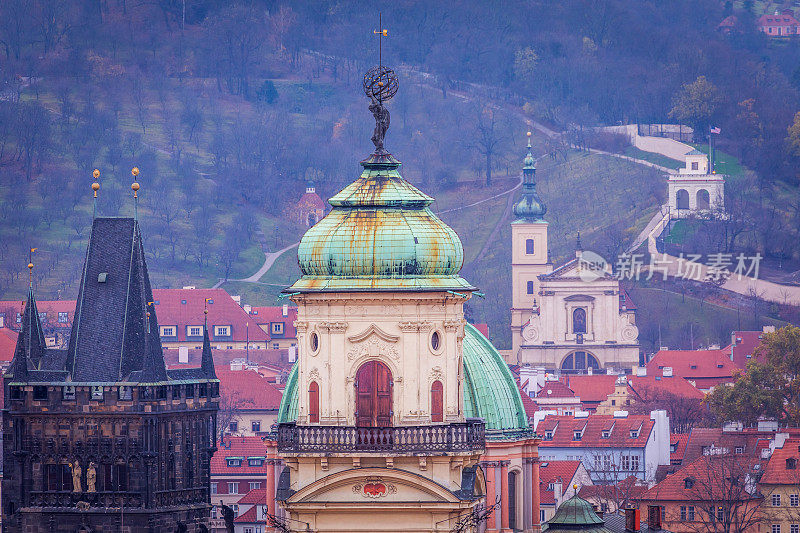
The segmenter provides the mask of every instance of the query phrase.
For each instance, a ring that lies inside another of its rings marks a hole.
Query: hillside
[[[526,130],[538,121],[534,144],[541,194],[548,206],[553,259],[557,262],[571,257],[578,230],[585,246],[611,258],[642,228],[662,200],[664,185],[658,172],[609,157],[568,149],[564,140],[581,138],[586,127],[625,120],[666,120],[674,94],[702,73],[734,97],[717,105],[724,131],[743,135],[750,130],[736,122],[740,99],[781,102],[765,112],[755,107],[764,143],[748,145],[723,139],[729,149],[771,167],[756,176],[759,203],[781,198],[786,213],[796,188],[782,141],[798,92],[788,84],[795,47],[776,48],[762,38],[726,39],[714,33],[715,21],[726,13],[714,2],[676,2],[669,8],[649,0],[633,11],[617,0],[594,3],[506,2],[504,9],[489,9],[481,2],[458,2],[459,10],[422,1],[407,4],[342,2],[321,11],[310,3],[257,0],[248,3],[192,2],[183,12],[175,2],[50,3],[39,0],[6,0],[0,8],[0,182],[0,298],[23,297],[28,248],[37,248],[34,273],[40,298],[74,297],[91,219],[91,171],[100,168],[99,215],[131,215],[130,167],[141,168],[139,216],[146,238],[150,272],[157,287],[212,286],[220,279],[245,278],[258,270],[266,253],[297,242],[305,229],[290,222],[288,214],[310,180],[326,199],[358,175],[358,163],[371,149],[372,120],[360,88],[362,72],[376,61],[371,29],[378,8],[391,28],[383,58],[400,73],[401,91],[388,105],[393,115],[386,146],[403,162],[402,175],[438,199],[432,208],[460,233],[465,246],[465,275],[487,294],[469,303],[472,320],[489,323],[492,337],[501,348],[508,344],[510,195],[499,195],[517,184]],[[257,284],[229,281],[222,286],[257,303],[273,303],[279,290],[298,275],[291,250]],[[772,83],[750,86],[751,76],[734,75],[718,59],[734,51],[751,71],[762,61],[773,61],[766,73]],[[694,65],[681,60],[706,41],[706,55]],[[644,34],[661,48],[660,56],[635,44]],[[540,135],[547,127],[568,133],[564,138]],[[695,24],[686,24],[700,9],[705,15]],[[687,29],[680,40],[671,39],[677,27]],[[796,253],[792,239],[786,239],[788,253]]]

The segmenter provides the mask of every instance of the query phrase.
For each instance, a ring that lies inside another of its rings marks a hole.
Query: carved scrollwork
[[[379,355],[384,355],[392,358],[396,360],[399,359],[399,353],[396,348],[388,343],[373,336],[366,340],[353,345],[347,353],[347,358],[351,361],[364,356],[376,357]]]

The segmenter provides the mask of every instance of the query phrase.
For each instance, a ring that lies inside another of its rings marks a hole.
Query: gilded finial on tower
[[[207,327],[208,311],[207,303],[208,305],[209,298],[205,298],[204,301],[204,332]]]
[[[95,168],[92,174],[94,181],[91,186],[93,193],[93,219],[96,218],[96,207],[98,192],[100,185],[98,181],[97,181],[100,175],[100,171]]]
[[[32,273],[34,266],[32,259],[32,254],[38,249],[36,248],[30,248],[29,251],[29,262],[27,266],[29,269],[29,288],[33,289],[32,288]]]
[[[133,167],[131,171],[133,178],[133,182],[131,188],[134,194],[134,219],[138,221],[138,191],[140,187],[138,180],[139,171],[138,167]]]

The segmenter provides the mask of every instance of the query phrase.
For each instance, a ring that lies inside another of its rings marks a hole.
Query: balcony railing
[[[283,423],[278,426],[277,439],[279,452],[298,453],[394,452],[455,452],[484,450],[485,444],[485,423],[479,419],[459,423],[413,426],[384,427],[380,428],[344,426],[319,426],[315,425],[299,426],[294,423]]]

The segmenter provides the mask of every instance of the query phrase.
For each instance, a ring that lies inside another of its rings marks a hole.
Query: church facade
[[[102,532],[107,531],[206,532],[210,506],[210,459],[214,452],[219,389],[207,333],[205,334],[201,368],[168,371],[165,366],[139,226],[134,218],[96,218],[93,222],[68,349],[47,349],[31,286],[13,361],[3,377],[3,530],[31,532]]]
[[[548,245],[548,224],[544,218],[547,208],[536,191],[535,176],[535,160],[531,154],[529,142],[529,154],[524,158],[523,175],[523,193],[514,207],[515,220],[512,224],[512,301],[511,316],[512,350],[509,356],[510,363],[566,373],[584,373],[628,370],[639,364],[638,330],[635,323],[635,307],[599,255],[582,251],[579,243],[575,258],[557,268],[551,263]]]

